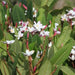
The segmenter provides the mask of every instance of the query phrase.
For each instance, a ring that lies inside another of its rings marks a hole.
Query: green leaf
[[[52,45],[52,47],[48,49],[48,55],[47,53],[48,59],[51,59],[53,57],[54,53],[54,47]]]
[[[2,43],[5,41],[6,41],[4,37],[1,41],[3,42],[0,42],[0,56],[2,52],[3,55],[7,55],[6,50],[6,44]]]
[[[12,51],[16,53],[17,54],[21,52],[21,49],[19,41],[18,41],[16,38],[15,43],[11,44],[9,50],[10,51]]]
[[[68,57],[72,48],[73,44],[74,46],[74,41],[73,40],[69,40],[69,41],[66,45],[59,49],[51,59],[51,63],[54,64],[58,65],[62,65],[67,58],[68,60]]]
[[[0,15],[1,19],[0,17],[0,22],[2,25],[2,13],[0,9]]]
[[[51,65],[49,60],[46,60],[41,67],[39,71],[39,74],[37,75],[50,75],[51,71]]]
[[[14,25],[17,21],[17,23],[22,20],[25,21],[25,17],[23,9],[17,5],[16,4],[13,8],[12,15],[14,23]]]
[[[65,66],[61,66],[60,69],[67,75],[75,75],[75,71],[74,73],[69,67]]]
[[[47,5],[48,7],[54,2],[56,1],[54,0],[41,0],[41,6],[43,6]]]
[[[5,12],[3,7],[0,3],[0,24],[2,24],[2,27],[0,26],[2,28],[4,29],[6,27],[5,22]]]
[[[53,18],[51,25],[50,30],[49,28],[50,34],[49,34],[51,38],[53,35],[54,24],[54,20]]]
[[[28,7],[27,12],[27,16],[26,17],[32,20],[33,18],[33,14],[32,9],[33,5],[32,1],[33,2],[32,0],[26,0],[28,1],[27,4],[27,9]]]
[[[74,26],[71,33],[71,37],[75,40],[75,24]]]
[[[63,47],[70,38],[71,30],[69,26],[66,26],[66,28],[65,26],[61,35],[57,40],[56,45],[57,48],[61,47],[61,44],[63,44]]]
[[[56,53],[58,49],[57,49],[55,45],[53,45],[54,47],[54,53]]]
[[[47,4],[48,8],[52,3],[52,2],[56,0],[48,0]]]
[[[55,19],[55,23],[61,24],[59,23],[61,23],[60,18],[61,20],[61,15],[60,14],[56,16]]]
[[[51,19],[52,21],[52,15],[49,13],[47,16],[47,22],[48,24]]]
[[[24,69],[24,67],[23,69],[20,65],[18,68],[18,69],[22,75],[26,75],[26,71]],[[18,72],[17,75],[19,75]]]
[[[37,20],[38,22],[39,20],[42,24],[46,24],[46,20],[45,13],[45,9],[41,8],[38,10],[39,17],[38,15]]]
[[[32,39],[32,43],[35,42],[37,47],[41,44],[41,40],[39,35],[37,34],[33,36]]]
[[[29,73],[29,64],[28,60],[25,59],[27,58],[23,58],[23,61],[22,58],[19,58],[18,60],[18,64],[17,65],[18,69],[22,75],[29,75],[28,71]],[[18,72],[17,75],[19,75]],[[25,56],[24,55],[24,57],[25,57]]]
[[[4,36],[6,40],[13,40],[13,36],[9,33],[6,31],[4,31]]]
[[[9,72],[7,65],[2,61],[1,61],[0,65],[1,69],[0,67],[2,74],[3,75],[10,75]]]
[[[36,42],[33,42],[29,44],[29,49],[32,50],[34,49]]]
[[[41,0],[34,0],[34,7],[39,8],[41,5]]]
[[[25,52],[26,48],[26,43],[24,42],[26,41],[22,42],[22,52]]]
[[[1,41],[3,37],[4,37],[2,29],[0,27],[0,39]]]
[[[48,0],[41,0],[41,6],[45,6],[47,4]]]

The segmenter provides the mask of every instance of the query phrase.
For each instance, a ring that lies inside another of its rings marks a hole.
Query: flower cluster
[[[15,29],[11,26],[9,26],[9,32],[11,33],[15,33]]]
[[[61,33],[59,29],[58,31],[57,28],[59,25],[58,23],[55,23],[54,34],[54,36],[59,35]]]
[[[23,38],[24,32],[29,32],[34,35],[34,34],[38,32],[40,36],[44,37],[45,36],[49,36],[50,31],[49,33],[49,31],[45,31],[45,30],[47,26],[47,25],[40,24],[42,23],[39,21],[36,23],[35,21],[34,23],[31,28],[28,24],[29,24],[28,20],[27,22],[20,21],[18,27],[17,25],[17,30],[18,33],[13,36],[17,37],[19,40],[22,36]],[[9,26],[9,29],[10,33],[15,33],[15,30],[16,28],[14,28],[11,26]]]
[[[37,16],[37,11],[33,6],[33,18],[36,18]]]
[[[65,14],[62,16],[61,17],[61,21],[66,21],[70,22],[71,20],[75,19],[75,8],[72,9],[74,10],[70,10],[68,11],[67,9],[67,14]],[[75,21],[72,21],[72,25],[75,25]]]
[[[70,54],[69,57],[73,62],[75,59],[75,46],[73,46],[73,49],[72,49]]]

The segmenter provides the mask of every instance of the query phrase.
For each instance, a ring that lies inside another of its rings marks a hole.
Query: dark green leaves
[[[15,43],[11,44],[10,47],[10,51],[12,51],[16,53],[17,54],[21,52],[21,49],[19,41],[18,41],[16,38]]]
[[[1,41],[4,35],[3,34],[3,33],[2,29],[0,27],[0,39]]]
[[[4,31],[4,36],[6,40],[13,40],[13,36],[9,33],[6,31]]]
[[[14,23],[16,23],[17,21],[17,23],[22,20],[25,21],[25,18],[23,9],[17,5],[15,5],[12,12],[12,15]]]
[[[66,45],[65,43],[65,46],[64,46],[58,50],[52,58],[51,61],[52,64],[61,65],[62,65],[65,60],[69,58],[68,57],[72,48],[72,47],[74,43],[74,41],[73,40],[69,41]]]

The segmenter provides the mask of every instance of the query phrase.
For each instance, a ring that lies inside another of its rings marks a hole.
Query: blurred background
[[[60,9],[64,7],[65,6],[75,7],[75,0],[57,0],[57,2],[55,4],[54,9]],[[22,1],[20,0],[0,0],[1,1],[10,1],[14,4],[18,1]],[[29,0],[27,0],[27,1],[28,1]]]
[[[65,6],[75,7],[75,0],[58,0],[55,4],[54,9],[60,9],[64,7]]]

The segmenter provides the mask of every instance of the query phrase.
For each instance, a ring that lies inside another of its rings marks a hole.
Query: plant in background
[[[67,11],[67,14],[64,10],[64,7],[60,12],[59,11],[56,11],[59,12],[57,15],[54,14],[56,13],[55,10],[52,10],[53,5],[54,5],[57,0],[21,0],[13,1],[9,0],[5,0],[1,2],[0,3],[0,74],[3,75],[41,75],[74,75],[75,73],[74,68],[75,70],[75,38],[74,34],[75,24],[74,20],[75,16],[75,7],[73,10],[71,9]],[[65,13],[64,16],[63,15],[62,17],[63,13]],[[61,13],[60,13],[61,11],[63,12]],[[72,48],[73,45],[73,50]],[[13,2],[13,6],[12,4]],[[68,10],[68,7],[67,8]]]

